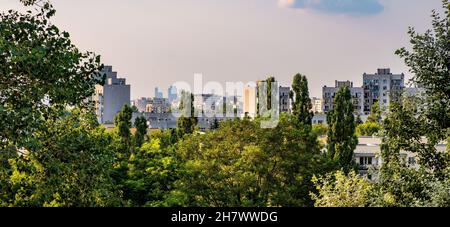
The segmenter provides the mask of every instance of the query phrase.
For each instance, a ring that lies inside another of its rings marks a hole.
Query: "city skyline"
[[[289,86],[293,76],[298,72],[306,75],[310,81],[311,97],[321,97],[322,85],[333,85],[335,80],[352,80],[358,85],[363,73],[374,73],[377,68],[391,68],[393,72],[406,74],[406,81],[411,77],[402,60],[393,53],[398,48],[409,45],[407,31],[407,26],[414,26],[421,32],[430,26],[428,18],[432,9],[440,9],[440,0],[420,0],[408,1],[404,0],[362,1],[355,5],[351,5],[353,1],[341,1],[340,5],[331,1],[273,0],[267,1],[247,0],[243,1],[231,0],[206,1],[202,0],[128,1],[81,1],[57,1],[53,3],[58,10],[54,21],[56,25],[69,32],[76,45],[83,51],[93,51],[101,55],[104,63],[113,66],[132,86],[131,99],[154,96],[154,87],[162,88],[166,97],[166,88],[177,81],[192,82],[194,73],[203,73],[205,81],[241,81],[246,82],[260,80],[272,75],[284,86]],[[19,8],[20,2],[13,0],[1,0],[1,12],[11,8]]]

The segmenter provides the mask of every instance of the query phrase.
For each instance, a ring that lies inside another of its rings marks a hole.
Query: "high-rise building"
[[[102,69],[102,73],[106,76],[106,80],[104,86],[96,85],[95,93],[92,100],[96,102],[96,112],[99,123],[104,124],[113,123],[115,115],[121,110],[124,105],[130,105],[130,85],[126,85],[126,79],[117,77],[117,72],[112,71],[112,66],[106,66]]]
[[[159,90],[159,87],[155,87],[155,96],[153,97],[158,98],[163,98],[163,94],[162,91]]]
[[[387,109],[391,101],[392,102],[401,102],[401,97],[405,88],[404,81],[405,74],[392,74],[389,68],[384,69],[378,69],[376,74],[368,74],[364,73],[363,76],[364,100],[364,114],[370,114],[370,111],[373,104],[378,102],[382,109]]]
[[[279,107],[280,113],[290,113],[291,111],[291,107],[290,92],[291,91],[290,87],[284,87],[280,86],[279,89]]]
[[[244,88],[243,97],[243,110],[244,116],[247,116],[251,118],[255,118],[257,115],[257,94],[256,87],[255,87],[248,86]]]
[[[364,103],[364,89],[360,87],[353,87],[353,82],[349,81],[337,81],[336,79],[335,83],[335,87],[330,87],[324,86],[323,89],[323,112],[326,113],[334,108],[334,100],[336,93],[341,89],[339,88],[345,87],[345,86],[349,88],[351,93],[354,107],[355,114],[363,115]]]
[[[177,99],[178,97],[177,88],[174,86],[170,86],[168,89],[168,99],[170,103],[171,103]]]

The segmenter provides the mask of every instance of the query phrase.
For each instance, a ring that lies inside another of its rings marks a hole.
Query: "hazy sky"
[[[177,81],[184,81],[192,83],[194,73],[202,73],[205,81],[240,81],[247,82],[265,78],[269,75],[273,75],[284,85],[289,85],[294,74],[298,72],[307,75],[310,83],[311,96],[320,97],[323,85],[333,86],[335,80],[353,80],[357,86],[362,85],[362,73],[374,73],[378,67],[390,67],[394,73],[408,72],[401,59],[393,54],[398,47],[408,46],[407,28],[412,25],[421,31],[430,27],[430,10],[441,8],[441,0],[75,0],[52,0],[57,12],[54,23],[71,34],[73,40],[81,50],[91,50],[102,56],[103,63],[113,65],[114,69],[132,85],[132,98],[144,96],[153,96],[155,86],[162,88],[166,96],[168,86]],[[18,0],[0,0],[0,11],[19,7]]]

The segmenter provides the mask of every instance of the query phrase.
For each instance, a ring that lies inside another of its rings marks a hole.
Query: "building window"
[[[368,165],[372,165],[373,163],[373,158],[371,157],[360,157],[360,165],[363,166]]]

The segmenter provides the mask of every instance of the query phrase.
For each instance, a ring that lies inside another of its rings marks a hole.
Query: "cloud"
[[[331,13],[344,14],[366,15],[373,14],[377,14],[383,11],[384,8],[378,0],[277,0],[280,7],[290,8],[305,9],[309,9]]]

